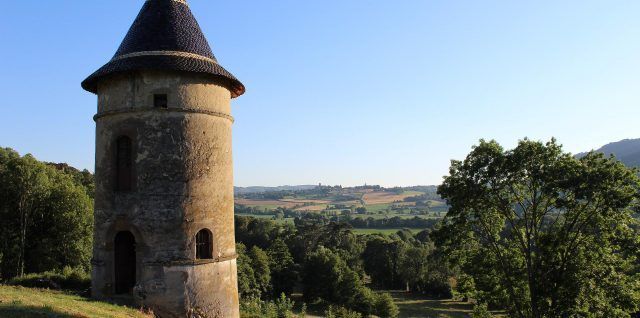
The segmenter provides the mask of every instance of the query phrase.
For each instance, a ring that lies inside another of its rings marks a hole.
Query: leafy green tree
[[[306,262],[304,272],[303,282],[304,288],[304,297],[307,302],[314,302],[318,300],[322,300],[329,303],[341,305],[352,310],[356,310],[365,315],[369,315],[373,312],[375,303],[375,296],[371,290],[365,287],[358,274],[350,268],[345,261],[341,259],[339,255],[324,247],[319,247],[317,251],[311,254]]]
[[[615,160],[592,153],[578,160],[566,152],[553,140],[545,144],[524,139],[512,150],[505,150],[494,141],[481,141],[463,161],[453,161],[448,175],[438,191],[451,207],[445,220],[445,225],[434,234],[437,241],[463,270],[472,276],[480,297],[508,307],[514,317],[628,317],[630,313],[636,312],[640,303],[640,284],[634,271],[637,254],[638,236],[631,226],[635,222],[630,215],[637,207],[640,190],[640,182],[635,172]]]
[[[246,247],[241,243],[236,244],[236,252],[238,255],[237,263],[239,294],[243,297],[248,299],[253,298],[260,298],[266,296],[268,291],[270,290],[270,281],[271,279],[269,265],[269,258],[267,254],[257,246],[252,247],[247,253]]]
[[[251,265],[253,269],[256,284],[256,288],[260,291],[260,295],[266,295],[270,291],[271,287],[271,274],[269,265],[270,263],[269,257],[263,250],[254,245],[248,253],[251,260]]]
[[[272,289],[274,295],[279,295],[283,293],[289,296],[293,291],[293,289],[298,281],[298,272],[292,256],[284,240],[277,238],[271,245],[267,251],[269,257],[270,263],[269,263],[271,274]]]
[[[62,270],[65,266],[78,267],[88,270],[90,266],[93,203],[84,185],[70,175],[51,166],[40,162],[30,155],[20,156],[13,150],[6,148],[0,150],[0,225],[0,252],[3,256],[0,265],[0,277],[7,279],[29,273],[56,270]]]
[[[428,276],[429,268],[429,257],[431,253],[431,249],[424,246],[416,246],[412,247],[409,247],[403,254],[400,260],[399,275],[406,284],[409,290],[414,291],[420,291],[421,286]]]
[[[240,297],[244,299],[248,299],[255,298],[259,299],[260,295],[258,290],[255,288],[257,285],[255,278],[255,274],[252,267],[252,263],[251,258],[247,255],[246,246],[241,243],[236,243],[237,265],[238,289]]]
[[[409,245],[398,238],[398,236],[393,235],[388,237],[384,236],[373,236],[367,242],[362,257],[366,273],[371,276],[372,282],[379,287],[390,289],[401,289],[406,287],[406,283],[403,280],[400,273],[401,269],[400,261],[402,256]]]

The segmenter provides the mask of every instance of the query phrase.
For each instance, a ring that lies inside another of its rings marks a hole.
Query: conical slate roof
[[[217,79],[231,91],[232,97],[241,96],[245,91],[244,85],[218,63],[206,39],[185,0],[147,0],[112,60],[95,72],[82,82],[82,87],[89,92],[97,93],[97,83],[103,78],[113,74],[135,71],[148,70],[165,70],[191,72],[209,75]]]

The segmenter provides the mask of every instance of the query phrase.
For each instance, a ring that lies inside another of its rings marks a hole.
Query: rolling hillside
[[[640,167],[640,138],[638,139],[626,139],[621,141],[610,143],[596,150],[598,152],[603,153],[608,156],[612,154],[618,159],[626,165],[630,167]],[[575,156],[580,157],[586,155],[586,153],[581,153]]]

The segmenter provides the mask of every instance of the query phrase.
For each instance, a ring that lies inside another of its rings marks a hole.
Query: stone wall
[[[233,203],[233,177],[231,131],[233,120],[230,114],[230,92],[211,79],[185,73],[142,72],[137,74],[120,75],[103,81],[98,85],[98,112],[96,116],[96,185],[93,287],[94,296],[98,298],[110,297],[114,292],[113,242],[116,232],[131,231],[136,238],[136,271],[137,283],[134,294],[143,304],[152,308],[163,317],[182,317],[195,308],[209,312],[208,316],[238,317],[238,301],[235,254]],[[115,191],[116,139],[127,135],[133,142],[133,190],[126,192]],[[213,260],[195,260],[195,237],[197,232],[205,228],[213,233]],[[168,108],[153,108],[154,94],[168,94]]]

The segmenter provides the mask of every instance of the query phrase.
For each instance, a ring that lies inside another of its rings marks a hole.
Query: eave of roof
[[[97,93],[97,86],[99,81],[111,75],[139,71],[174,71],[198,73],[220,81],[220,83],[229,89],[233,98],[242,95],[245,91],[244,85],[223,67],[219,65],[200,27],[188,6],[184,0],[146,0],[144,5],[112,60],[99,69],[82,82],[82,87],[89,92]]]

